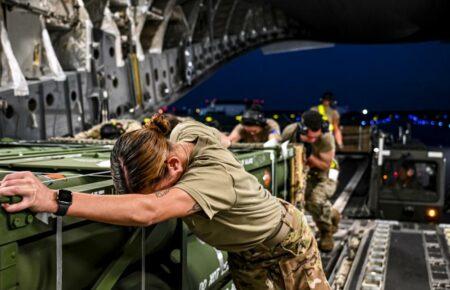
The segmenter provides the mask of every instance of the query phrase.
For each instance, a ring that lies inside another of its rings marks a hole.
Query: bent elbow
[[[229,148],[231,145],[232,144],[231,139],[226,136],[222,136],[221,141],[222,146],[225,148]]]

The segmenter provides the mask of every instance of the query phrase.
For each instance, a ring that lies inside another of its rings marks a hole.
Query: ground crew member
[[[329,131],[333,133],[338,148],[343,148],[343,140],[342,133],[340,127],[340,116],[338,111],[332,108],[336,106],[337,102],[332,92],[328,91],[323,94],[323,95],[320,99],[320,104],[317,106],[311,108],[311,110],[318,111],[322,116],[323,120],[329,123]]]
[[[278,124],[275,120],[271,119],[266,119],[264,115],[260,110],[251,109],[244,112],[241,121],[233,130],[228,137],[231,143],[235,143],[239,142],[244,143],[262,143],[266,142],[270,140],[274,140],[279,141],[281,138],[280,134],[281,132],[280,128]]]
[[[196,236],[216,248],[229,252],[229,263],[231,274],[237,289],[330,289],[322,268],[321,259],[315,240],[303,214],[292,205],[276,198],[261,186],[255,177],[246,171],[233,154],[224,147],[218,130],[195,121],[186,121],[176,126],[167,140],[165,133],[169,131],[168,121],[159,113],[142,129],[123,134],[115,143],[111,157],[111,168],[114,185],[118,195],[95,195],[72,192],[51,190],[44,185],[30,172],[19,172],[8,175],[1,181],[0,196],[20,195],[24,199],[16,204],[2,204],[7,212],[16,212],[28,208],[36,212],[47,212],[78,217],[106,223],[128,226],[148,226],[172,218],[182,218]]]
[[[75,139],[117,139],[121,135],[126,132],[128,132],[139,129],[142,127],[141,123],[135,120],[129,119],[112,119],[108,121],[94,126],[90,129],[79,133],[74,136]]]
[[[335,147],[333,135],[328,132],[328,123],[323,121],[322,117],[317,111],[307,111],[302,116],[302,122],[291,124],[285,128],[282,134],[282,141],[288,140],[293,143],[304,143],[307,160],[307,164],[310,168],[308,174],[305,195],[305,207],[311,214],[320,232],[319,248],[323,251],[331,251],[334,245],[333,240],[333,234],[337,229],[340,218],[339,212],[333,208],[329,200],[335,192],[337,185],[337,173],[338,168],[337,163],[334,159],[335,155]]]

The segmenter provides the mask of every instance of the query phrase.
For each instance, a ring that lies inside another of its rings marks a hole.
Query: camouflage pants
[[[308,176],[305,194],[305,207],[307,211],[311,214],[317,226],[321,229],[328,229],[332,225],[331,216],[331,211],[332,205],[330,199],[333,195],[336,190],[337,182],[332,180],[328,178],[319,176],[313,173],[308,175]]]
[[[330,288],[322,268],[321,258],[315,240],[304,216],[300,211],[290,204],[285,204],[286,209],[294,216],[292,224],[288,224],[291,230],[284,240],[278,244],[270,248],[263,245],[259,245],[253,249],[237,253],[229,253],[228,259],[232,278],[237,289],[255,290],[274,289],[285,289],[289,290],[298,289],[304,289],[329,290]]]

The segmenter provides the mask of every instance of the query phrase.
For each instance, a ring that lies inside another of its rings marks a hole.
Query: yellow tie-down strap
[[[331,133],[334,129],[334,127],[332,123],[329,119],[327,114],[326,113],[325,106],[323,105],[318,105],[318,112],[322,115],[322,119],[325,121],[329,122],[329,130]]]

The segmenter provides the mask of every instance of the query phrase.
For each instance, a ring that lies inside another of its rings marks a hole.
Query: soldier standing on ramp
[[[321,114],[323,121],[328,122],[329,124],[329,131],[333,133],[336,143],[339,149],[343,149],[343,140],[342,133],[340,127],[340,116],[338,111],[334,107],[336,106],[337,102],[332,92],[328,91],[323,94],[323,95],[320,99],[320,104],[317,106],[311,108],[311,110],[319,112]]]
[[[320,232],[319,248],[323,251],[330,251],[334,248],[333,234],[337,229],[340,218],[339,212],[333,208],[329,200],[335,192],[337,186],[338,168],[338,163],[334,160],[335,154],[335,149],[334,138],[328,131],[329,124],[323,121],[322,117],[317,111],[307,111],[302,116],[302,122],[291,124],[285,128],[282,134],[282,141],[288,140],[293,143],[304,143],[307,159],[307,164],[310,168],[308,173],[305,197],[305,207],[311,214]]]

